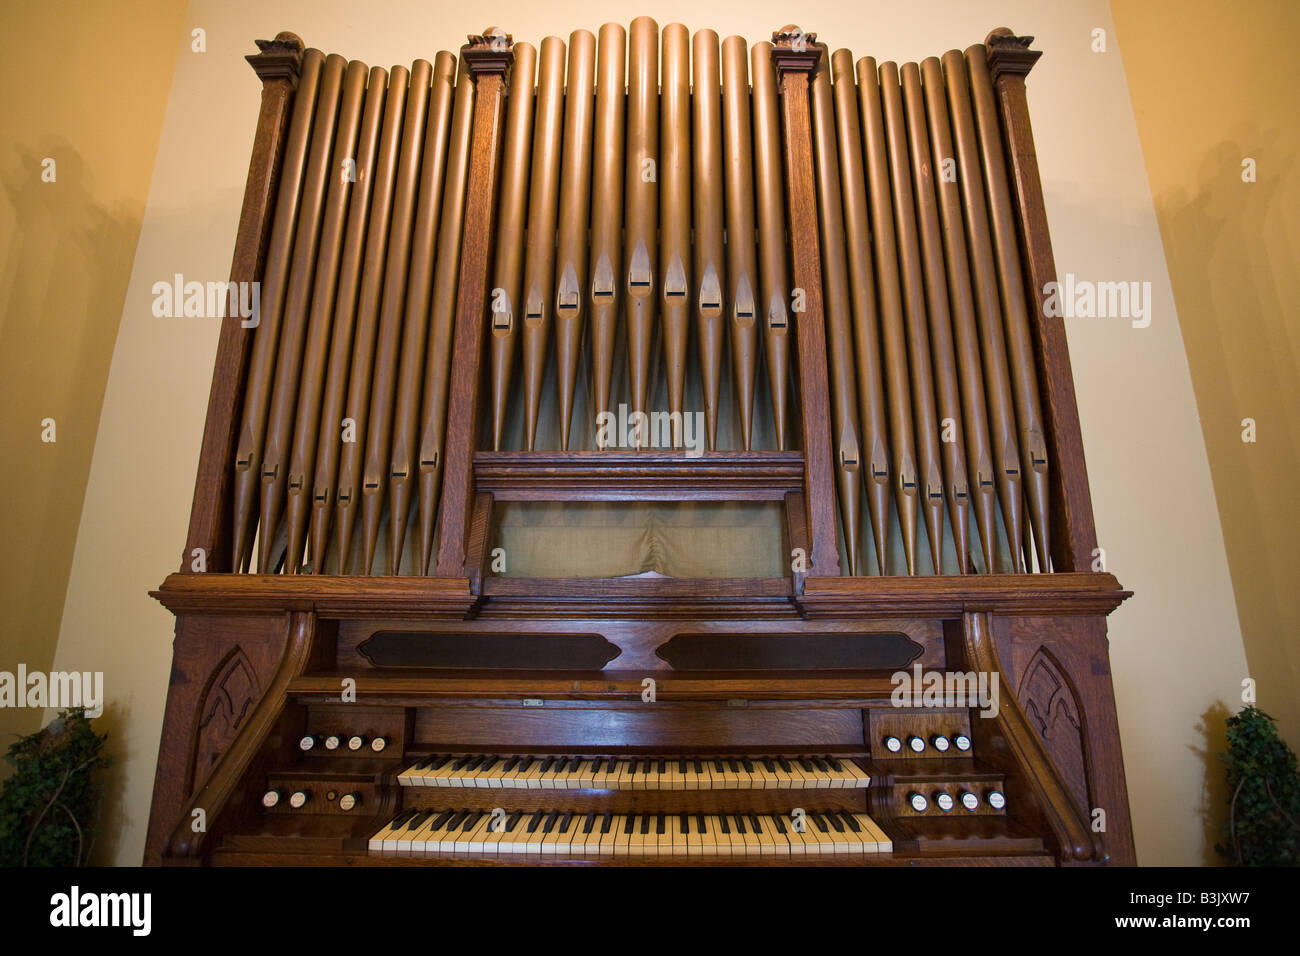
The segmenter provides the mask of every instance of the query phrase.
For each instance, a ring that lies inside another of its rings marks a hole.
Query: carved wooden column
[[[230,553],[232,476],[229,463],[233,460],[254,330],[242,327],[239,314],[223,318],[198,467],[188,534],[181,566],[182,573],[193,571],[194,549],[202,548],[207,571],[232,571]],[[273,41],[257,40],[260,52],[246,57],[264,85],[230,275],[230,283],[260,281],[263,271],[281,160],[304,49],[302,40],[293,33],[281,32]]]
[[[811,80],[821,54],[814,34],[804,34],[798,27],[788,26],[773,34],[772,57],[780,85],[787,198],[787,222],[795,297],[802,293],[804,309],[795,313],[798,381],[805,467],[806,532],[809,539],[809,576],[836,576],[840,574],[833,480],[825,322],[823,311],[821,261],[811,123]]]
[[[440,506],[436,576],[466,578],[466,543],[474,497],[473,456],[478,444],[479,399],[481,388],[489,275],[492,262],[503,123],[503,108],[507,74],[513,61],[511,37],[489,30],[486,36],[472,36],[460,52],[476,86],[470,151],[471,163],[466,190],[465,225],[461,257],[448,405],[444,479]]]
[[[1025,77],[1042,53],[1028,49],[1033,37],[1019,37],[1002,27],[986,37],[987,58],[999,103],[1004,143],[1017,205],[1020,247],[1028,286],[1027,301],[1037,308],[1031,324],[1040,389],[1043,396],[1049,456],[1054,465],[1050,473],[1051,554],[1054,571],[1090,571],[1096,537],[1070,360],[1063,318],[1044,315],[1045,287],[1057,279],[1026,96]]]

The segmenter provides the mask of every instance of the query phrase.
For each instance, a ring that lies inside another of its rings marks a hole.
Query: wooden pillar
[[[196,479],[189,528],[180,570],[185,573],[195,571],[195,549],[202,549],[205,571],[234,571],[230,551],[232,468],[254,330],[242,326],[239,314],[223,318]],[[304,49],[302,40],[294,34],[282,31],[274,40],[256,40],[260,52],[246,58],[264,85],[230,275],[230,283],[259,281],[263,272],[282,155]]]
[[[798,386],[805,466],[806,533],[809,539],[809,576],[836,576],[840,574],[833,477],[825,323],[822,294],[821,260],[811,122],[811,80],[821,55],[815,34],[804,34],[798,27],[788,26],[772,34],[772,57],[780,88],[787,201],[787,222],[793,280],[792,297],[797,306],[801,297],[803,309],[795,311]]]
[[[465,221],[458,286],[446,431],[445,470],[440,507],[436,576],[466,578],[466,546],[474,497],[473,458],[477,445],[489,276],[492,262],[503,127],[503,109],[507,74],[513,61],[511,37],[491,29],[481,36],[472,36],[460,52],[474,82],[475,98],[470,146],[470,167],[466,189]]]
[[[1019,36],[1002,27],[986,37],[987,58],[998,99],[1008,171],[1015,190],[1020,247],[1028,290],[1027,300],[1036,310],[1031,322],[1040,389],[1045,406],[1050,473],[1051,557],[1054,571],[1091,571],[1096,537],[1074,386],[1063,317],[1046,317],[1043,305],[1048,296],[1043,290],[1057,279],[1026,96],[1025,78],[1042,52],[1028,49],[1033,37]]]

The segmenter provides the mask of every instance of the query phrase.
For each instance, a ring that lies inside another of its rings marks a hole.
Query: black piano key
[[[741,764],[745,772],[752,775],[754,772],[754,767],[752,761],[748,758],[742,758]]]
[[[729,761],[729,765],[733,773],[737,774],[741,773],[741,765],[739,760],[733,758]]]
[[[506,819],[505,832],[513,832],[518,822],[521,818],[523,814],[523,811],[515,811]]]
[[[502,768],[501,773],[504,774],[509,773],[516,765],[519,761],[520,757],[511,757]]]
[[[666,821],[664,813],[658,813],[656,835],[664,835],[666,831]]]
[[[570,761],[567,769],[569,773],[577,772],[581,765],[583,758],[579,757],[573,757]]]
[[[773,819],[775,826],[779,833],[783,835],[787,834],[787,829],[785,825],[784,818],[780,815],[773,815],[772,819]]]
[[[439,814],[433,821],[432,828],[435,831],[440,830],[453,815],[456,812],[450,809]]]
[[[661,777],[667,773],[667,763],[665,759],[661,758],[658,762],[658,772]]]
[[[824,833],[828,833],[830,829],[829,826],[823,817],[818,813],[810,814],[818,828]]]
[[[411,818],[417,815],[422,811],[418,808],[409,808],[398,813],[389,824],[394,830],[406,824]]]
[[[712,762],[715,770],[720,774],[725,772],[725,768],[722,760],[718,759],[714,759]]]
[[[536,758],[528,757],[524,757],[516,769],[516,773],[521,776],[527,773],[533,766],[537,762]]]
[[[747,831],[743,814],[736,813],[733,818],[738,833],[744,835]]]
[[[703,834],[706,829],[706,815],[701,812],[697,812],[696,817],[696,821],[698,829],[697,832]]]
[[[624,834],[630,834],[634,832],[637,821],[636,815],[629,813],[625,818],[625,823]]]
[[[558,810],[551,810],[546,817],[542,829],[543,833],[548,834],[552,831],[558,816]]]
[[[844,768],[840,759],[828,755],[823,758],[829,765],[834,772],[842,772]]]
[[[810,760],[806,757],[800,757],[798,760],[800,765],[806,772],[810,773],[814,772],[814,767]]]
[[[547,757],[542,763],[539,769],[540,774],[545,774],[549,773],[555,758]]]
[[[792,772],[792,767],[788,760],[784,757],[776,757],[777,761],[782,771],[788,774]]]
[[[573,822],[574,816],[573,811],[566,811],[559,821],[559,832],[562,834],[567,833]]]
[[[535,833],[538,827],[541,823],[545,812],[544,810],[537,810],[532,815],[526,828],[526,833]]]
[[[689,817],[685,814],[681,814],[679,817],[679,831],[681,834],[688,835],[690,831],[689,822]]]
[[[602,823],[600,833],[603,834],[610,832],[613,820],[613,816],[612,812],[606,812],[602,818]]]
[[[852,832],[861,832],[862,828],[856,819],[848,812],[841,811],[840,816],[843,821]]]
[[[430,810],[422,812],[406,824],[406,829],[412,832],[421,828],[428,820],[434,816],[435,811]]]
[[[705,772],[703,761],[697,758],[693,761],[695,773],[699,776],[703,776]]]
[[[776,773],[776,763],[770,758],[763,758],[763,763],[768,772],[774,774]]]
[[[584,834],[590,834],[594,826],[596,815],[595,811],[589,811],[584,820],[584,825],[581,832]]]
[[[641,825],[640,832],[643,836],[649,834],[650,830],[651,814],[641,814]]]
[[[467,755],[456,759],[452,766],[452,771],[461,771],[473,758]]]
[[[723,834],[729,834],[731,831],[728,820],[728,816],[725,814],[718,814],[718,817],[720,825],[720,829]]]
[[[748,816],[754,833],[757,834],[762,834],[762,827],[758,817],[756,814],[750,813]]]
[[[486,811],[479,810],[475,812],[468,818],[464,821],[460,828],[462,832],[471,832],[485,814]]]
[[[433,759],[428,769],[432,771],[435,771],[440,769],[453,759],[450,755],[442,755]]]
[[[686,775],[688,771],[687,762],[684,758],[680,758],[678,762],[678,770],[680,775]]]
[[[845,828],[842,822],[838,818],[837,814],[832,812],[826,815],[830,824],[835,831],[841,833],[845,832]]]
[[[829,764],[820,757],[814,756],[811,759],[816,769],[824,773],[829,772]]]

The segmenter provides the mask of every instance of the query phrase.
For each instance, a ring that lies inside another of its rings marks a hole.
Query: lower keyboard
[[[795,811],[789,814],[751,813],[607,813],[554,810],[512,811],[499,810],[409,810],[402,812],[368,840],[371,853],[418,856],[460,853],[589,856],[725,856],[748,855],[803,856],[844,853],[891,853],[892,841],[866,813],[843,811]]]

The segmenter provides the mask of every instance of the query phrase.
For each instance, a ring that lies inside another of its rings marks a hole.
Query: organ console
[[[685,863],[1132,864],[1133,851],[1104,620],[1129,594],[1094,562],[1096,543],[1064,326],[1040,308],[1054,269],[1025,90],[1032,39],[995,29],[982,44],[902,66],[831,49],[793,26],[757,43],[643,18],[527,45],[494,28],[453,52],[386,70],[311,49],[284,32],[248,58],[264,87],[230,278],[260,284],[259,322],[223,321],[182,568],[153,593],[178,619],[146,853],[149,864]],[[670,510],[708,574],[678,574],[662,553],[628,574],[510,574],[531,540],[530,569],[563,564],[541,525],[501,546],[505,518],[560,506],[597,559],[612,519],[643,522],[646,502]],[[631,443],[600,441],[599,420],[631,421]],[[705,520],[711,507],[758,531],[739,538]],[[778,574],[735,573],[765,558]]]

